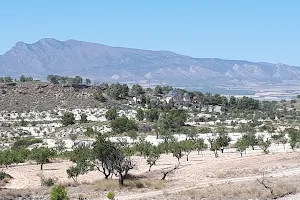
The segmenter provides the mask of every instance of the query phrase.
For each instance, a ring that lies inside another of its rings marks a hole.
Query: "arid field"
[[[170,154],[161,156],[157,163],[149,173],[149,167],[143,157],[135,156],[132,158],[138,167],[130,172],[130,177],[125,183],[124,188],[119,188],[118,182],[114,176],[113,179],[104,180],[103,174],[97,171],[90,172],[85,175],[79,176],[77,185],[72,179],[68,179],[66,170],[73,163],[66,161],[62,161],[56,160],[44,166],[44,170],[40,171],[40,166],[33,163],[27,163],[23,165],[13,166],[3,170],[13,177],[4,187],[1,191],[1,199],[14,199],[22,197],[26,200],[26,196],[37,197],[41,199],[49,199],[49,188],[41,186],[41,177],[55,178],[61,183],[67,186],[69,195],[72,199],[76,199],[80,196],[90,199],[106,199],[107,192],[112,191],[116,193],[116,199],[122,200],[129,199],[242,199],[270,199],[297,193],[300,185],[300,156],[299,152],[289,152],[262,154],[261,150],[249,150],[242,158],[235,149],[225,149],[225,152],[216,159],[211,151],[204,151],[202,155],[192,151],[187,162],[185,156],[180,161],[179,168],[168,174],[165,181],[160,180],[163,176],[162,171],[171,169],[178,164],[177,159]],[[264,173],[266,186],[273,190],[272,195],[269,189],[264,187],[259,181],[263,178]]]

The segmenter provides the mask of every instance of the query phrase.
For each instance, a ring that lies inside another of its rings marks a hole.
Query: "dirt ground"
[[[171,155],[163,155],[149,173],[149,167],[143,157],[133,157],[137,167],[129,173],[133,175],[140,177],[139,184],[133,181],[127,183],[128,187],[123,188],[119,188],[116,180],[104,181],[101,172],[95,171],[78,177],[79,184],[75,184],[72,179],[68,179],[66,169],[73,163],[65,161],[52,163],[44,165],[44,170],[41,171],[39,165],[31,164],[10,167],[4,171],[14,177],[0,192],[0,197],[12,195],[19,196],[43,196],[46,200],[49,195],[50,188],[41,186],[41,176],[55,178],[61,183],[67,186],[69,194],[72,199],[77,199],[80,194],[88,199],[106,199],[105,197],[109,191],[114,191],[118,200],[135,199],[226,199],[246,199],[250,198],[267,199],[273,197],[267,189],[256,181],[261,178],[264,173],[267,180],[279,197],[298,192],[300,176],[300,152],[290,153],[272,153],[268,155],[261,154],[261,150],[250,150],[241,158],[239,154],[233,149],[226,149],[224,154],[220,154],[220,158],[215,158],[213,153],[209,151],[203,152],[203,155],[198,155],[197,152],[192,152],[189,156],[189,161],[186,161],[186,156],[181,159],[179,168],[172,173],[168,175],[166,181],[160,181],[162,174],[162,170],[172,169],[178,163],[176,158]]]

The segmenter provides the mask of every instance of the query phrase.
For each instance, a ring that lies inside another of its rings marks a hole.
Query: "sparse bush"
[[[25,127],[28,125],[28,122],[26,121],[22,118],[20,124],[20,126]]]
[[[117,110],[115,109],[109,109],[105,114],[106,119],[109,120],[115,120],[118,116]]]
[[[103,95],[101,91],[97,92],[96,91],[93,95],[95,99],[103,103],[107,100],[106,99]]]
[[[13,177],[6,173],[2,171],[0,171],[0,180],[8,179],[12,179]]]
[[[87,123],[88,122],[87,117],[87,115],[83,113],[84,114],[81,114],[80,124],[81,123]]]
[[[137,112],[136,117],[139,121],[143,121],[145,116],[144,113],[145,112],[141,109],[138,109]]]
[[[50,178],[52,177],[47,178],[43,176],[41,178],[41,186],[50,187],[54,185],[57,181],[57,178]]]

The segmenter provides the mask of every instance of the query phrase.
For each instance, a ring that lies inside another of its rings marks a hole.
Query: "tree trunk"
[[[123,186],[124,184],[124,178],[122,174],[119,174],[119,185]]]
[[[188,156],[190,155],[187,155],[187,161],[189,161],[189,157]]]
[[[216,149],[215,154],[215,158],[218,158],[218,154]]]
[[[240,152],[241,156],[242,158],[242,152]]]
[[[223,147],[222,149],[221,147],[221,153],[225,152],[224,151]]]
[[[152,164],[151,166],[150,164],[149,171],[151,171]]]
[[[40,170],[43,170],[43,163],[41,163],[40,166]]]

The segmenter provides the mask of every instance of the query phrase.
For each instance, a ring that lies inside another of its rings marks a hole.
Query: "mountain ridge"
[[[17,77],[23,74],[43,79],[50,74],[56,74],[68,76],[80,75],[90,78],[95,81],[110,82],[136,82],[163,83],[186,87],[193,86],[199,86],[207,84],[217,85],[222,83],[231,84],[235,84],[240,81],[243,84],[256,84],[279,83],[290,81],[298,81],[300,77],[300,68],[280,63],[276,64],[264,62],[254,62],[243,60],[228,60],[217,58],[195,58],[165,50],[157,51],[111,46],[96,43],[73,40],[60,41],[53,38],[44,38],[34,43],[30,44],[21,41],[16,43],[16,45],[2,55],[0,55],[0,76],[10,76]]]

